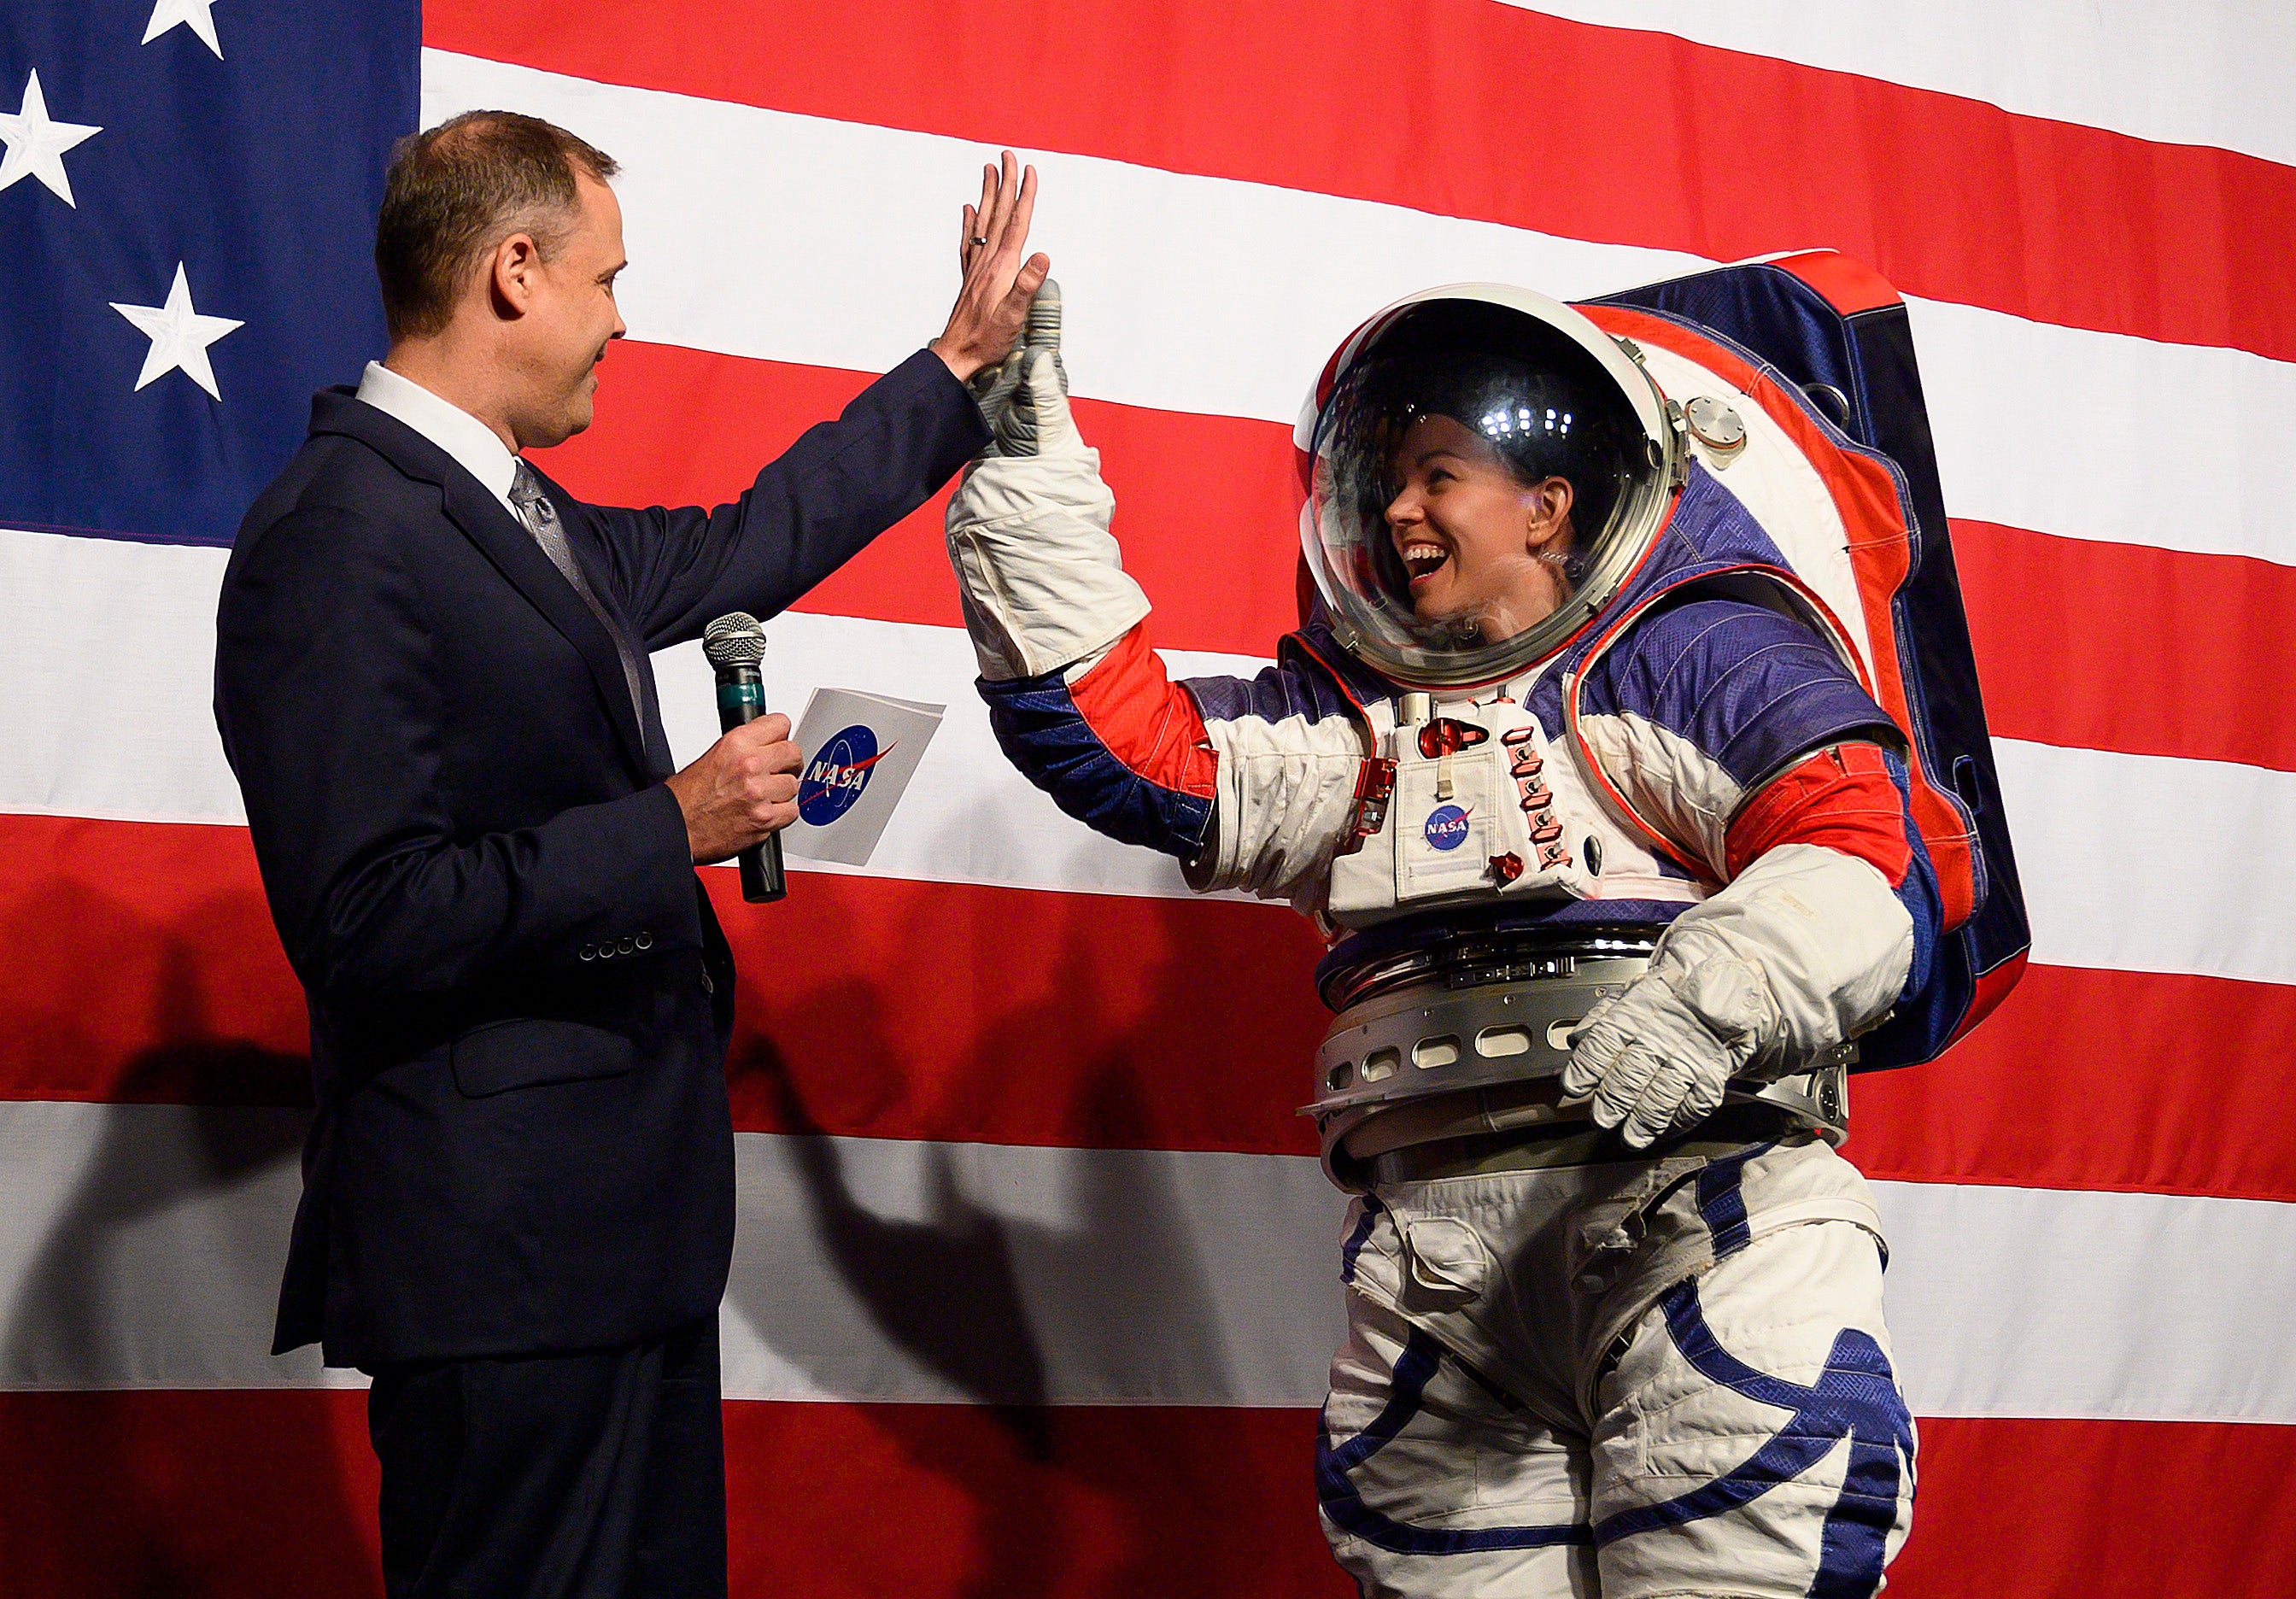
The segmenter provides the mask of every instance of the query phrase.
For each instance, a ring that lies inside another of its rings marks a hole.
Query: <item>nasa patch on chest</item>
[[[1491,860],[1513,849],[1502,808],[1507,799],[1505,774],[1495,745],[1459,753],[1441,761],[1412,761],[1398,766],[1394,808],[1396,836],[1396,897],[1400,901],[1494,886]]]
[[[1358,848],[1332,859],[1325,908],[1337,924],[1361,929],[1433,903],[1476,898],[1595,898],[1603,874],[1631,857],[1631,845],[1598,815],[1566,751],[1546,741],[1535,719],[1512,701],[1467,710],[1447,706],[1430,723],[1396,727],[1382,737],[1387,761],[1392,761],[1391,796],[1375,827],[1364,832]]]

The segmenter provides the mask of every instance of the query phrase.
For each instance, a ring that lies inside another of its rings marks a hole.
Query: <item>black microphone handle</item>
[[[754,665],[736,665],[718,668],[717,693],[722,732],[729,732],[766,714],[761,676]],[[785,898],[786,887],[781,838],[775,832],[758,844],[740,851],[737,857],[744,900],[750,903],[767,903]]]

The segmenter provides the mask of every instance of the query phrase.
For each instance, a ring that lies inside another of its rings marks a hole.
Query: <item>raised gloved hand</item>
[[[1722,1103],[1727,1081],[1751,1062],[1774,1028],[1776,1012],[1762,973],[1749,963],[1728,955],[1717,955],[1687,965],[1661,960],[1622,994],[1596,1006],[1580,1025],[1570,1065],[1561,1079],[1563,1092],[1573,1098],[1591,1095],[1593,1119],[1604,1128],[1618,1128],[1628,1146],[1638,1148],[1706,1118]]]
[[[1099,456],[1074,425],[1058,351],[1058,295],[1050,283],[1028,319],[1028,343],[1014,353],[1013,383],[991,386],[993,446],[967,467],[949,503],[946,521],[948,551],[959,584],[962,607],[984,677],[993,682],[1040,675],[1093,657],[1119,638],[1149,611],[1148,601],[1123,567],[1111,529],[1115,498],[1099,473]]]
[[[1058,283],[1047,279],[1029,304],[1022,340],[999,365],[984,369],[972,381],[973,394],[993,434],[984,456],[1026,457],[1040,453],[1039,395],[1054,392],[1065,398],[1069,383],[1060,355],[1062,306]],[[1040,357],[1048,360],[1049,373],[1041,379],[1033,371]]]

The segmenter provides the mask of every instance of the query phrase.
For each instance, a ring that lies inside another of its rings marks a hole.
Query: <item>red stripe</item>
[[[870,1595],[1134,1595],[1171,1591],[1231,1595],[1340,1595],[1350,1591],[1323,1546],[1309,1480],[1313,1412],[1167,1407],[994,1409],[989,1407],[736,1402],[726,1406],[730,1585],[734,1594],[804,1599]],[[0,1567],[10,1599],[372,1599],[381,1594],[373,1521],[377,1480],[360,1391],[0,1393],[0,1462],[12,1467],[9,1514],[0,1518]]]
[[[2238,762],[2296,771],[2296,705],[2284,691],[2290,657],[2283,619],[2296,613],[2296,570],[2244,557],[2200,554],[2054,537],[1977,521],[1956,521],[1954,543],[1994,733],[2038,742]],[[1297,622],[1297,486],[1289,430],[1280,424],[1078,400],[1075,410],[1116,494],[1125,561],[1158,609],[1149,628],[1159,646],[1266,656]],[[607,504],[717,502],[738,494],[759,466],[808,426],[840,409],[870,380],[864,374],[749,360],[656,345],[626,344],[613,350],[599,399],[600,425],[550,455],[550,471],[577,494]],[[963,625],[939,533],[945,501],[936,499],[807,596],[806,611],[951,627]],[[660,429],[651,420],[672,414],[680,425]]]
[[[726,1406],[732,1592],[781,1599],[1010,1595],[1036,1599],[1117,1599],[1172,1592],[1270,1599],[1334,1599],[1351,1591],[1323,1546],[1309,1480],[1314,1411],[1165,1407],[989,1407],[735,1402]],[[306,1390],[0,1393],[0,1462],[11,1467],[10,1514],[0,1518],[0,1568],[12,1599],[375,1599],[375,1468],[365,1438],[363,1392]],[[2296,1428],[2120,1422],[1923,1419],[1916,1524],[1889,1582],[1902,1599],[2087,1599],[2100,1592],[2171,1599],[2242,1599],[2281,1593],[2296,1549]]]
[[[1315,1153],[1316,1143],[1296,1109],[1308,1095],[1308,1061],[1326,1020],[1309,978],[1322,945],[1307,922],[1283,908],[1210,900],[1095,896],[801,873],[787,901],[770,909],[744,905],[733,873],[705,873],[742,969],[738,1028],[729,1072],[738,1124],[749,1129],[1038,1144]],[[0,996],[0,1097],[214,1103],[308,1103],[307,1025],[303,998],[273,933],[244,829],[0,816],[0,933],[17,941],[15,979]]]
[[[0,997],[0,1098],[236,1104],[309,1103],[308,1020],[302,991],[283,954],[261,889],[245,828],[144,824],[7,815],[0,817],[0,933],[18,952]]]
[[[2106,1595],[2155,1599],[2261,1599],[2285,1595],[2296,1553],[2296,1428],[2282,1426],[2048,1420],[1925,1419],[1919,1421],[1920,1473],[1913,1536],[1888,1578],[1891,1599],[2093,1599]]]
[[[1328,1019],[1314,995],[1310,972],[1323,946],[1306,922],[1280,906],[1047,892],[814,874],[798,878],[784,905],[767,914],[742,904],[732,873],[706,874],[742,967],[739,1019],[729,1071],[737,1124],[748,1129],[1044,1145],[1314,1153],[1316,1141],[1297,1109],[1310,1095],[1309,1060]]]
[[[1105,1595],[1111,1599],[1168,1594],[1308,1596],[1338,1599],[1354,1590],[1331,1560],[1318,1526],[1310,1472],[1315,1421],[1313,1411],[1167,1406],[1005,1408],[941,1406],[733,1403],[726,1409],[733,1592],[765,1595]]]
[[[1868,260],[1903,291],[2070,325],[2296,358],[2296,305],[2286,293],[2283,242],[2296,233],[2296,168],[2214,148],[2170,144],[2009,111],[1973,100],[1639,32],[1566,21],[1479,0],[1427,0],[1422,4],[1245,0],[1159,11],[1113,0],[949,9],[904,0],[863,0],[813,12],[726,0],[652,0],[619,7],[504,8],[487,0],[429,0],[426,45],[601,80],[798,112],[1393,203],[1575,238],[1678,250],[1720,261],[1820,243]],[[1396,115],[1367,114],[1366,94]]]
[[[1319,947],[1306,922],[1276,906],[1033,891],[804,873],[780,906],[743,906],[732,873],[706,873],[742,964],[741,1024],[731,1072],[738,1123],[748,1128],[1043,1145],[1313,1153],[1316,1143],[1295,1110],[1324,1017],[1308,974]],[[2227,1064],[2280,1061],[2296,1033],[2296,987],[2034,966],[1997,1014],[1938,1063],[1855,1079],[1852,1157],[1875,1177],[2194,1193],[2296,1201],[2296,1142],[2286,1138],[2280,1074]],[[0,997],[0,1098],[297,1103],[307,1098],[303,1003],[270,930],[243,830],[0,816],[0,937],[16,954],[15,979]]]
[[[375,1518],[377,1472],[365,1435],[364,1391],[274,1390],[237,1391],[0,1392],[0,1465],[10,1481],[10,1510],[0,1517],[0,1573],[11,1599],[381,1599]]]
[[[2032,964],[1993,1014],[1938,1061],[1902,1070],[1860,1075],[1851,1080],[1852,1136],[1845,1152],[1867,1176],[1882,1179],[2169,1193],[2296,1201],[2296,1141],[2288,1135],[2284,1062],[2296,1037],[2296,988],[2173,974],[2111,972]]]
[[[2296,569],[2240,556],[2202,554],[2054,537],[1979,521],[1955,521],[1953,540],[1990,723],[1997,734],[2060,745],[2245,763],[2296,772],[2296,701],[2286,690],[2296,658],[2289,636],[2290,619],[2296,618]]]
[[[1103,476],[1116,494],[1126,564],[1158,606],[1151,629],[1160,646],[1266,655],[1293,626],[1298,493],[1288,430],[1277,424],[1077,399],[1078,429],[1102,450]],[[605,504],[718,503],[731,498],[807,428],[836,413],[872,380],[868,374],[746,359],[667,346],[628,342],[614,347],[603,369],[595,427],[546,455],[550,473],[583,498]],[[955,627],[964,626],[942,538],[946,493],[905,521],[805,597],[804,611]]]

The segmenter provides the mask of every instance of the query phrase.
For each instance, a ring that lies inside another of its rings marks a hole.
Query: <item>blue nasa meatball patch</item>
[[[873,732],[865,725],[853,725],[837,732],[824,742],[806,766],[797,799],[800,819],[814,826],[827,826],[846,814],[865,791],[873,767],[882,758]]]
[[[1427,842],[1434,849],[1447,851],[1458,848],[1467,839],[1469,829],[1468,812],[1458,806],[1447,804],[1439,807],[1428,816],[1423,833]]]

